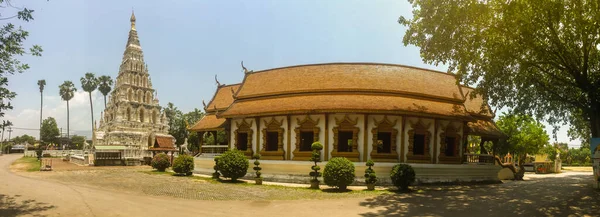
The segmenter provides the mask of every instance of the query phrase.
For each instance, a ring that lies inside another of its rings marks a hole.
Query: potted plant
[[[323,149],[323,145],[319,142],[315,142],[311,144],[312,154],[310,161],[314,162],[314,165],[310,167],[312,171],[308,174],[311,176],[310,184],[312,189],[319,189],[319,182],[318,177],[320,177],[321,173],[319,172],[320,168],[316,163],[321,162],[321,150]]]
[[[368,190],[374,190],[375,186],[375,184],[377,181],[376,173],[375,172],[372,168],[373,165],[374,167],[374,163],[372,160],[368,160],[365,165],[369,167],[365,170],[365,180],[367,187]]]
[[[254,164],[255,166],[253,168],[255,171],[256,176],[255,177],[255,184],[258,185],[262,185],[262,180],[260,169],[261,171],[260,162],[258,160],[261,158],[260,154],[254,154],[252,158],[255,159]]]

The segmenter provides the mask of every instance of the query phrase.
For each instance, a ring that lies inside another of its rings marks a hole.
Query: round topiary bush
[[[166,171],[164,170],[171,166],[169,156],[163,153],[161,153],[154,156],[151,162],[151,166],[161,172],[162,172]]]
[[[401,190],[408,190],[408,188],[415,180],[415,172],[411,165],[405,164],[396,164],[392,169],[390,175],[393,184]]]
[[[239,178],[245,176],[249,167],[249,163],[247,158],[245,157],[244,153],[236,149],[232,149],[225,152],[218,158],[217,164],[218,170],[222,175],[224,177],[229,178],[233,181],[235,181]]]
[[[173,165],[172,167],[174,172],[180,174],[191,175],[194,168],[194,160],[192,156],[185,154],[179,156],[174,160]]]
[[[367,185],[373,185],[372,187],[370,187],[369,186],[369,190],[373,190],[371,189],[377,181],[378,180],[375,172],[372,168],[373,165],[374,167],[374,162],[373,160],[369,160],[366,162],[366,166],[368,167],[365,171],[365,181]]]
[[[341,190],[345,190],[347,186],[353,183],[355,179],[355,169],[354,165],[351,161],[346,158],[342,157],[336,157],[328,161],[326,165],[324,170],[323,175],[324,182],[328,185],[333,187],[337,187]]]

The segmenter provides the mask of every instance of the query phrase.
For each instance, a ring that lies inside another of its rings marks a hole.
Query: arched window
[[[129,108],[128,107],[126,112],[127,120],[127,121],[131,121],[131,109]]]
[[[151,96],[150,92],[146,92],[146,103],[151,104]]]
[[[128,89],[128,99],[129,101],[133,101],[134,96],[133,95],[133,91],[130,89]]]
[[[142,110],[144,109],[140,110],[140,122],[145,122],[144,117],[144,110]]]
[[[154,112],[153,110],[152,119],[152,123],[156,124],[157,118],[157,114],[156,109]]]
[[[137,97],[138,95],[138,101],[139,103],[143,103],[143,97],[144,99],[143,94],[141,91],[138,91]]]

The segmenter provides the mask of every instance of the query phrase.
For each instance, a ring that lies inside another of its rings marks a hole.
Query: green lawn
[[[24,165],[23,170],[30,172],[36,171],[40,171],[40,163],[37,159],[36,157],[23,157],[19,159],[17,159],[14,163],[13,161],[13,165],[20,164]]]

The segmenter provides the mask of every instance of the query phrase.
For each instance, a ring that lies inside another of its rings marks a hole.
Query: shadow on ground
[[[592,187],[593,175],[578,175],[561,177],[543,178],[535,178],[525,181],[513,181],[501,184],[489,185],[449,186],[439,186],[415,187],[413,193],[395,193],[378,196],[364,201],[359,204],[374,209],[374,211],[360,214],[367,217],[376,216],[568,216],[572,215],[579,216],[600,216],[600,191]]]
[[[9,195],[0,194],[0,216],[7,217],[19,216],[23,215],[40,216],[44,216],[40,213],[47,210],[57,208],[53,205],[50,205],[45,203],[37,202],[34,200],[19,200],[20,195],[9,196]]]

